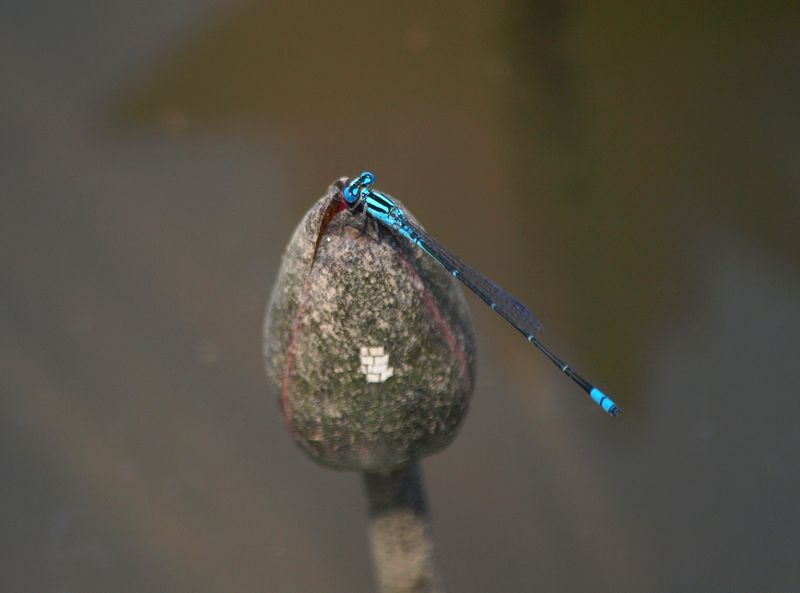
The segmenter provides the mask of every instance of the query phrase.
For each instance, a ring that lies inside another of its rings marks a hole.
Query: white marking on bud
[[[389,355],[384,353],[384,347],[361,347],[359,353],[361,364],[360,370],[366,377],[367,382],[372,383],[382,383],[394,375],[394,368],[389,366]]]

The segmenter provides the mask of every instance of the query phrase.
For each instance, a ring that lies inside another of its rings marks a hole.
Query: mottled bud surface
[[[474,339],[467,307],[456,280],[415,245],[361,215],[342,209],[334,187],[310,209],[296,230],[286,250],[266,315],[264,350],[267,373],[277,389],[286,423],[294,439],[316,462],[337,468],[364,471],[380,471],[408,463],[445,447],[453,439],[465,415],[473,385]]]

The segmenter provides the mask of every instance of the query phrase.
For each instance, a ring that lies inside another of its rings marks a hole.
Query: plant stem
[[[386,473],[365,473],[364,477],[370,508],[370,525],[372,554],[381,593],[444,593],[444,586],[435,564],[434,547],[429,516],[427,511],[420,467],[417,462]]]

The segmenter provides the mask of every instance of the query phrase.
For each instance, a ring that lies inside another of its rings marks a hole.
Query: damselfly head
[[[358,178],[353,182],[356,183],[361,187],[367,187],[373,184],[375,180],[375,175],[368,171],[362,171]]]
[[[363,205],[365,198],[362,192],[373,183],[375,179],[374,175],[370,172],[364,171],[355,180],[348,180],[344,177],[334,184],[339,188],[342,199],[346,207],[353,212],[358,211]]]

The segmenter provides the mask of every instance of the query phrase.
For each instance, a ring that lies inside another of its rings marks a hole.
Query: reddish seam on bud
[[[300,296],[300,305],[292,323],[291,335],[286,355],[281,391],[281,404],[288,429],[295,439],[298,440],[292,417],[292,407],[289,400],[289,393],[297,342],[300,335],[300,321],[306,313],[312,281],[311,269]],[[416,268],[405,254],[396,252],[401,262],[418,282],[424,303],[433,316],[434,321],[444,336],[450,350],[456,358],[467,381],[467,391],[472,391],[472,379],[465,353],[445,319],[432,295],[425,285]],[[312,267],[316,256],[316,252],[325,229],[334,216],[346,208],[343,202],[334,198],[329,204],[321,222],[312,259]]]
[[[301,294],[301,303],[292,324],[291,336],[287,350],[282,383],[281,394],[281,402],[283,411],[288,430],[295,437],[296,433],[292,418],[292,409],[289,399],[289,390],[295,354],[297,339],[300,333],[300,320],[305,314],[308,304],[308,297],[312,282],[312,276],[310,272]]]
[[[289,399],[289,392],[297,341],[300,333],[300,320],[305,314],[308,304],[308,298],[312,281],[312,270],[321,239],[330,221],[340,212],[346,209],[343,199],[333,195],[322,217],[318,231],[308,276],[300,296],[301,302],[296,315],[293,320],[290,341],[287,349],[281,391],[281,404],[288,429],[293,436],[297,436],[292,417],[292,409]]]
[[[416,278],[419,283],[424,303],[432,314],[435,322],[444,335],[451,352],[453,353],[461,366],[463,375],[467,380],[467,391],[472,391],[472,379],[467,362],[465,352],[458,342],[452,330],[446,321],[433,297],[424,284],[416,269],[405,254],[398,252],[398,256],[414,278]]]
[[[314,251],[312,257],[312,266],[316,256],[320,243],[320,242],[327,227],[331,220],[340,212],[346,208],[343,199],[333,196],[322,216],[316,238]]]

